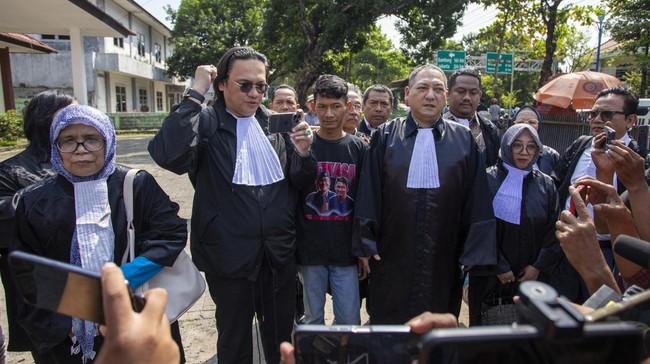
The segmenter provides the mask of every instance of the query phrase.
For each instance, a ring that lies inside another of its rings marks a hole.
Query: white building
[[[72,90],[81,103],[86,103],[108,113],[137,111],[148,112],[168,112],[173,104],[179,102],[186,83],[166,76],[166,58],[171,54],[173,47],[169,40],[172,31],[133,0],[90,0],[89,3],[131,31],[132,35],[125,38],[82,36],[81,57],[86,72],[78,72],[73,65],[82,63],[75,61],[73,38],[66,34],[32,34],[33,37],[56,49],[58,54],[21,54],[15,53],[10,55],[14,93],[16,98],[28,98],[43,90],[56,88]]]

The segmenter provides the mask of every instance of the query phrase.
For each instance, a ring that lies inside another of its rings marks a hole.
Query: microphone
[[[615,241],[613,248],[614,252],[624,258],[647,269],[650,269],[650,242],[646,241],[626,235],[619,235]]]

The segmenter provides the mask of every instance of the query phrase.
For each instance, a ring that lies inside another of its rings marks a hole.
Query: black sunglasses
[[[236,81],[232,80],[232,81],[240,87],[241,92],[245,93],[249,93],[253,88],[254,86],[258,93],[263,94],[268,90],[269,85],[263,82],[262,82],[255,84],[252,83],[247,81],[240,83]]]
[[[590,110],[586,112],[589,119],[595,119],[599,114],[603,121],[610,121],[613,119],[614,115],[619,114],[628,115],[624,112],[620,111],[608,111],[594,110]]]

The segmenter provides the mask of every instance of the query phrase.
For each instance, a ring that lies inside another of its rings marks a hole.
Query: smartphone
[[[287,133],[291,131],[295,125],[297,125],[300,121],[300,115],[297,113],[277,113],[269,115],[269,133]]]
[[[471,328],[439,329],[424,335],[420,344],[421,349],[419,359],[419,364],[452,364],[495,363],[503,364],[586,363],[598,364],[603,363],[639,363],[644,358],[643,341],[643,332],[636,323],[619,322],[615,323],[593,323],[585,324],[583,334],[579,337],[548,339],[535,326],[527,325],[497,326],[484,326]]]
[[[589,187],[584,185],[579,185],[576,189],[580,195],[583,201],[586,201],[587,195],[588,195]],[[569,204],[569,210],[574,216],[578,216],[578,215],[575,204],[572,198],[571,197]]]
[[[606,140],[604,145],[604,149],[607,149],[609,145],[612,141],[616,140],[616,131],[612,128],[608,126],[606,126],[605,125],[604,130],[606,134]]]
[[[102,324],[104,323],[104,315],[102,299],[101,273],[86,270],[81,267],[20,251],[15,251],[9,254],[9,263],[18,289],[24,301],[36,307]],[[134,294],[129,288],[132,306],[136,312],[140,312],[146,303],[144,297]]]
[[[410,364],[418,357],[418,343],[420,336],[411,332],[410,327],[403,325],[378,325],[360,326],[338,325],[331,326],[321,325],[298,325],[295,330],[293,340],[295,348],[295,355],[296,363],[311,363],[315,364],[324,363],[383,363],[397,364],[401,363]]]

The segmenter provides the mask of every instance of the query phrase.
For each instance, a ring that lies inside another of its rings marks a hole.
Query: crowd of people
[[[293,87],[283,84],[272,90],[268,109],[261,104],[267,91],[268,59],[253,48],[233,47],[215,65],[201,65],[196,68],[193,86],[173,109],[147,147],[152,158],[159,166],[178,174],[189,173],[195,188],[191,224],[190,248],[195,265],[204,273],[215,306],[218,363],[253,363],[251,322],[257,320],[266,363],[292,362],[291,334],[295,324],[323,324],[326,294],[332,295],[335,324],[359,325],[361,301],[365,298],[371,324],[409,324],[416,333],[435,327],[455,326],[465,292],[472,326],[484,324],[485,309],[512,302],[521,281],[542,280],[579,305],[604,284],[619,292],[632,284],[650,287],[650,271],[612,253],[612,243],[621,233],[650,240],[649,193],[644,161],[627,131],[635,124],[638,100],[629,90],[617,87],[601,91],[588,115],[591,135],[579,137],[562,155],[540,141],[541,114],[532,106],[520,107],[504,134],[495,123],[497,99],[490,106],[491,120],[476,113],[483,95],[480,74],[471,68],[456,71],[448,78],[438,66],[424,64],[411,71],[404,93],[409,115],[388,121],[394,106],[393,92],[384,85],[373,85],[363,92],[336,75],[322,75],[315,81],[304,112]],[[0,163],[0,230],[10,245],[1,247],[0,269],[8,303],[10,350],[31,350],[36,363],[185,362],[178,323],[169,324],[163,314],[166,294],[159,290],[149,291],[144,312],[135,313],[128,304],[124,276],[134,289],[174,262],[187,240],[186,222],[178,216],[178,207],[146,171],[139,172],[134,182],[136,258],[118,269],[126,248],[126,220],[122,188],[128,167],[115,164],[115,129],[106,115],[55,90],[33,97],[25,113],[25,129],[30,145],[22,154]],[[28,306],[18,298],[5,257],[14,248],[103,273],[105,326]],[[269,113],[298,113],[300,120],[289,133],[269,133]],[[605,126],[615,129],[617,140],[606,140]],[[216,98],[205,107],[205,95],[212,86]],[[141,352],[131,349],[144,339],[151,343]],[[575,189],[578,185],[590,188],[585,199]],[[566,210],[575,205],[576,215]]]

